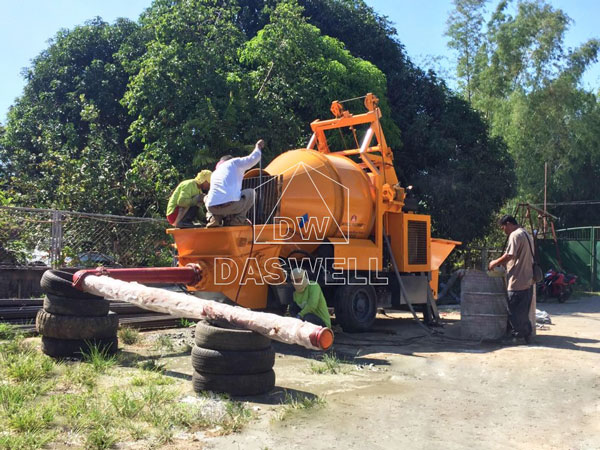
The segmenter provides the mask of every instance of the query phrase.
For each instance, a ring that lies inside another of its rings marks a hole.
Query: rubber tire
[[[74,298],[51,294],[46,294],[43,304],[43,309],[52,314],[72,316],[91,317],[106,316],[109,312],[110,302],[101,298],[78,299]]]
[[[272,369],[263,373],[251,374],[213,374],[201,373],[194,371],[192,378],[192,384],[194,392],[210,391],[229,394],[233,396],[247,396],[263,394],[269,392],[275,386],[275,373]]]
[[[336,321],[342,328],[344,332],[364,332],[369,330],[373,324],[375,320],[377,312],[377,298],[375,290],[371,285],[354,285],[351,284],[338,287],[335,294],[335,309]],[[366,305],[356,304],[360,300],[366,302]],[[367,306],[363,309],[359,306]]]
[[[43,336],[41,340],[41,348],[43,353],[49,356],[57,358],[64,357],[82,357],[82,355],[89,352],[89,347],[94,345],[109,355],[115,354],[118,350],[118,339],[116,336],[111,338],[84,340],[73,340],[59,339]]]
[[[558,302],[561,303],[565,303],[570,297],[572,293],[572,289],[570,286],[566,286],[558,297]]]
[[[234,328],[225,324],[215,323],[217,322],[209,323],[206,321],[199,321],[196,326],[195,331],[195,342],[198,347],[215,350],[238,351],[265,350],[271,346],[271,340],[268,338],[255,332],[248,330]]]
[[[243,351],[223,351],[215,350],[194,346],[191,353],[192,366],[196,371],[201,373],[224,374],[252,374],[265,372],[273,368],[275,358],[275,353],[272,347],[263,350]]]
[[[118,327],[118,315],[112,311],[107,316],[97,317],[89,317],[58,315],[52,314],[40,309],[36,317],[36,327],[39,333],[43,336],[60,339],[79,340],[105,338],[111,338],[116,336]]]
[[[40,285],[43,291],[47,294],[51,294],[78,299],[88,299],[92,298],[97,299],[103,298],[77,289],[72,286],[73,274],[66,271],[52,270],[48,270],[44,272],[40,281]]]

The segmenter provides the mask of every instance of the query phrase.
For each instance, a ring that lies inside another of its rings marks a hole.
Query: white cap
[[[296,268],[291,271],[292,281],[294,287],[296,291],[301,292],[305,289],[309,282],[307,274],[305,270],[301,268]]]

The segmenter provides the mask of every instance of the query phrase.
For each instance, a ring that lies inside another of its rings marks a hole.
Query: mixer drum
[[[279,219],[295,226],[296,236],[306,241],[320,241],[327,237],[368,239],[372,232],[375,215],[375,193],[368,176],[356,163],[347,157],[337,154],[323,154],[312,150],[300,149],[286,152],[278,156],[266,167],[265,172],[273,176],[280,176],[282,183],[281,194],[277,215]]]

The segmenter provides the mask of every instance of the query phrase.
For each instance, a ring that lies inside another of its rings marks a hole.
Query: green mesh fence
[[[81,267],[111,266],[132,267],[157,266],[170,266],[173,261],[172,238],[164,232],[169,223],[164,220],[72,212],[55,210],[8,207],[0,207],[0,265],[10,266],[47,265],[54,267],[70,266]]]

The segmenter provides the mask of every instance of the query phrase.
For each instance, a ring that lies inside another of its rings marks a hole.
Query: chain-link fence
[[[106,266],[138,267],[149,266],[170,266],[173,260],[172,238],[164,232],[168,224],[165,220],[72,212],[56,210],[10,207],[0,206],[0,265],[18,266],[35,265],[93,267],[101,265]]]

